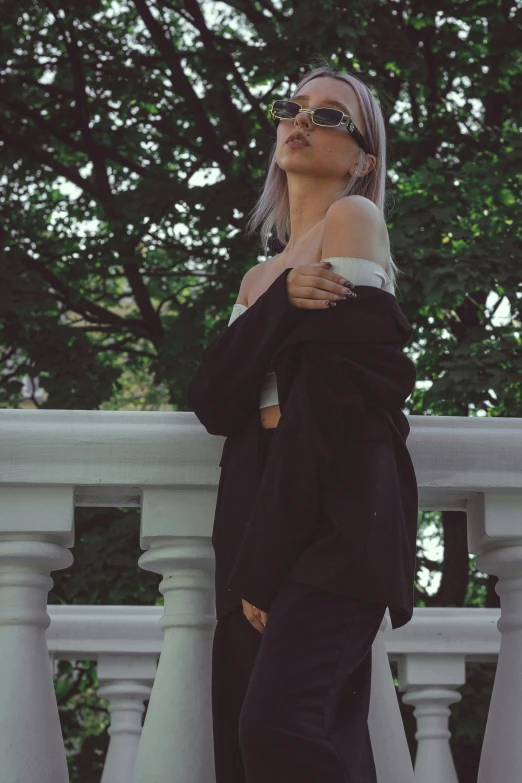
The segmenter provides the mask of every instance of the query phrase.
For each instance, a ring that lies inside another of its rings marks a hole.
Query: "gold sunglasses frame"
[[[286,120],[294,120],[296,117],[283,118],[275,116],[273,112],[273,108],[276,102],[283,101],[297,105],[299,109],[296,115],[300,113],[309,113],[313,123],[320,127],[324,127],[331,128],[343,126],[347,128],[348,132],[352,135],[360,147],[367,153],[369,152],[368,146],[364,137],[351,118],[349,114],[343,113],[340,109],[336,109],[331,107],[318,107],[312,110],[304,108],[295,101],[288,99],[278,99],[269,106],[270,117],[277,123]],[[336,125],[326,125],[316,122],[314,116],[319,109],[327,109],[339,112],[342,116],[340,122]],[[347,118],[346,122],[344,118]]]

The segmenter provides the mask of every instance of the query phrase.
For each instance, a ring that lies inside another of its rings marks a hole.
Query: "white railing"
[[[450,735],[448,727],[451,705],[461,699],[458,689],[466,682],[466,661],[497,661],[500,645],[500,634],[497,628],[500,609],[416,608],[411,623],[394,631],[389,625],[383,633],[388,660],[398,663],[398,688],[405,703],[415,706],[416,731],[415,782],[426,783],[457,780],[449,743]],[[97,660],[98,694],[109,702],[110,724],[110,741],[101,783],[127,783],[131,778],[140,736],[144,702],[150,695],[163,642],[159,621],[163,612],[163,607],[100,606],[69,606],[50,605],[46,608],[52,620],[46,638],[51,660]]]
[[[145,700],[150,698],[158,661],[163,644],[163,633],[159,625],[164,607],[118,606],[48,605],[47,610],[52,622],[47,631],[47,645],[53,673],[59,660],[93,660],[97,661],[98,696],[107,700],[110,718],[109,734],[110,738],[101,783],[127,783],[131,780],[141,734]]]
[[[120,756],[133,768],[133,783],[166,783],[175,772],[178,783],[213,783],[213,764],[210,696],[210,652],[214,623],[214,560],[210,539],[223,438],[209,436],[192,413],[0,410],[0,655],[0,754],[4,783],[66,783],[67,771],[45,634],[54,639],[46,604],[52,571],[72,566],[73,506],[141,506],[141,566],[164,576],[159,588],[166,601],[158,622],[164,637],[156,672],[154,651],[138,652],[143,639],[130,638],[127,650],[108,651],[97,640],[97,654],[105,696],[111,704],[113,730],[103,783],[116,783]],[[522,766],[522,743],[518,740],[522,717],[522,454],[522,419],[411,416],[410,448],[417,475],[421,508],[467,510],[469,553],[479,554],[478,569],[499,576],[496,587],[502,606],[498,629],[498,663],[482,753],[479,783],[518,783]],[[372,698],[369,723],[380,782],[385,780],[382,759],[404,783],[414,779],[387,659],[397,654],[404,699],[415,705],[418,724],[415,780],[424,783],[456,783],[448,742],[447,717],[465,676],[468,636],[447,618],[440,649],[425,646],[431,620],[418,613],[407,627],[392,632],[385,619],[373,649]],[[394,650],[395,640],[409,641],[418,626],[418,648]],[[140,740],[138,724],[151,684],[153,688]]]

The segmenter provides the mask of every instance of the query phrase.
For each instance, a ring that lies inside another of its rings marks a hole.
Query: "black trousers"
[[[212,709],[216,783],[377,783],[368,727],[371,674],[371,648],[385,611],[386,606],[347,598],[322,589],[286,580],[272,604],[263,634],[246,619],[241,607],[223,616],[216,625],[213,643],[212,676]]]
[[[242,605],[221,616],[215,627],[212,652],[212,712],[216,783],[377,783],[367,721],[369,709],[371,678],[371,648],[386,609],[384,604],[353,599],[294,580],[286,580],[271,605],[263,634],[244,617]],[[265,460],[275,430],[264,429],[261,438],[261,460]]]
[[[212,652],[212,710],[216,783],[377,783],[368,725],[371,680],[372,646],[386,608],[378,604],[353,600],[316,587],[288,581],[282,586],[270,610],[264,632],[258,631],[244,616],[242,607],[226,614],[216,624]]]

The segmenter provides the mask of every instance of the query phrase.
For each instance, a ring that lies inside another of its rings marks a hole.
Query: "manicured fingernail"
[[[331,307],[336,306],[336,302],[332,301],[328,301],[327,304],[328,307]]]

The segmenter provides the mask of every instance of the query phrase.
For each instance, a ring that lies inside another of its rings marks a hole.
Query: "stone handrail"
[[[46,644],[49,615],[46,610],[52,571],[73,565],[74,506],[141,506],[141,566],[164,576],[159,588],[166,602],[160,621],[164,640],[134,768],[133,783],[162,783],[174,767],[180,783],[209,783],[213,766],[209,691],[188,695],[186,682],[210,682],[210,645],[215,620],[213,596],[214,562],[210,540],[223,438],[209,436],[192,413],[0,410],[0,573],[0,649],[3,660],[0,683],[0,752],[8,783],[66,783],[67,771]],[[408,443],[416,471],[421,509],[463,509],[467,511],[469,553],[480,555],[476,564],[482,572],[499,576],[496,588],[502,607],[498,628],[501,634],[500,653],[482,753],[478,783],[516,783],[522,764],[522,747],[517,732],[522,720],[522,688],[522,514],[522,419],[410,416],[411,433]],[[418,693],[426,668],[420,659],[403,674],[417,691],[416,706],[433,697],[446,708],[463,673],[461,652],[457,663],[448,652],[448,682],[440,683],[441,694]],[[425,783],[451,783],[456,779],[449,759],[445,777],[417,778]],[[31,740],[20,754],[20,737],[30,733]],[[378,671],[384,673],[383,646]],[[403,742],[398,732],[393,742]]]

